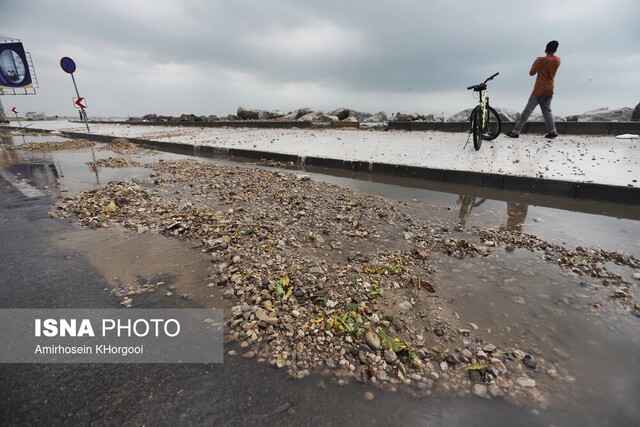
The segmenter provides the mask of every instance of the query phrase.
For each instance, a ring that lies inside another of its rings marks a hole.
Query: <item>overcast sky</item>
[[[75,95],[71,77],[60,69],[60,58],[67,55],[77,62],[76,81],[81,95],[87,99],[89,116],[138,116],[150,113],[177,115],[184,113],[227,115],[242,107],[290,111],[304,106],[326,111],[341,106],[372,112],[413,111],[449,115],[474,105],[475,101],[466,87],[500,71],[489,87],[492,105],[521,111],[535,82],[527,73],[535,57],[543,55],[546,42],[557,39],[562,63],[557,75],[553,110],[556,115],[578,114],[598,107],[633,107],[640,102],[640,3],[636,0],[530,0],[332,1],[243,0],[223,1],[201,0],[109,0],[105,1],[45,0],[0,1],[0,34],[20,39],[33,58],[39,85],[36,96],[1,96],[4,107],[62,115],[77,115],[71,100]]]

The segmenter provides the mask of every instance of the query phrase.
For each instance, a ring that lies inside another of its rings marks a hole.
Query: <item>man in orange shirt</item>
[[[548,129],[548,134],[544,136],[551,139],[557,137],[557,133],[553,116],[551,109],[551,103],[554,91],[554,79],[561,62],[560,58],[555,56],[559,43],[555,40],[548,43],[545,50],[546,56],[537,58],[534,62],[529,72],[531,76],[537,75],[535,84],[531,95],[513,130],[504,135],[514,138],[518,138],[520,133],[526,122],[536,106],[540,105],[543,117]]]

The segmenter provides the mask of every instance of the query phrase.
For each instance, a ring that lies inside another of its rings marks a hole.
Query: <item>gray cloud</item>
[[[23,111],[41,110],[49,114],[74,115],[71,99],[74,90],[69,78],[57,65],[61,56],[72,56],[78,64],[76,78],[82,95],[87,98],[91,115],[140,115],[150,112],[165,113],[228,114],[240,105],[288,110],[303,106],[327,109],[343,105],[370,111],[397,111],[402,109],[451,114],[473,105],[474,100],[464,88],[499,70],[501,74],[491,85],[492,104],[517,110],[523,106],[534,82],[527,72],[534,57],[542,55],[547,40],[558,39],[563,63],[558,73],[554,111],[559,114],[572,114],[603,106],[634,106],[640,101],[637,71],[640,67],[640,54],[638,50],[640,12],[634,0],[495,1],[432,1],[428,2],[338,1],[311,2],[279,1],[122,1],[97,2],[26,0],[19,5],[29,13],[0,14],[1,33],[21,39],[33,57],[40,85],[37,96],[3,97],[4,106],[16,105]],[[10,5],[2,0],[4,11]]]

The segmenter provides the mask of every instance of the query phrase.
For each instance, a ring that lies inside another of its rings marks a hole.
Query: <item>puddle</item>
[[[111,286],[108,290],[123,300],[129,297],[132,307],[187,306],[223,307],[220,303],[220,293],[217,288],[207,288],[210,262],[206,256],[195,249],[187,242],[150,233],[137,234],[114,228],[93,230],[75,230],[62,233],[56,241],[61,248],[71,251],[78,251],[86,256],[91,264],[100,271]]]
[[[481,336],[499,346],[520,346],[523,351],[535,355],[543,355],[547,362],[556,366],[558,371],[576,377],[570,394],[556,394],[556,400],[577,410],[596,407],[620,407],[630,413],[637,412],[636,402],[640,386],[638,367],[640,360],[640,331],[637,318],[618,308],[615,303],[608,300],[609,290],[599,285],[600,289],[585,289],[585,282],[595,284],[602,282],[562,272],[556,265],[541,260],[540,255],[519,249],[510,254],[501,249],[495,249],[488,259],[457,260],[449,257],[436,257],[439,272],[434,285],[445,302],[459,314],[463,323],[476,325]],[[600,310],[595,310],[593,304],[597,300],[608,301]]]

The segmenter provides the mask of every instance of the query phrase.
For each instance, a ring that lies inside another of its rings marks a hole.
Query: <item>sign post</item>
[[[18,116],[18,110],[15,106],[11,108],[11,110],[14,114],[19,124],[19,127],[22,128],[22,126]]]
[[[80,108],[80,114],[83,119],[86,126],[88,132],[90,132],[87,120],[87,116],[85,110],[86,106],[85,102],[85,98],[80,97],[76,82],[74,77],[74,73],[76,70],[76,65],[73,59],[69,57],[63,57],[60,61],[60,65],[63,70],[67,73],[71,75],[77,97],[74,101],[74,104]]]

